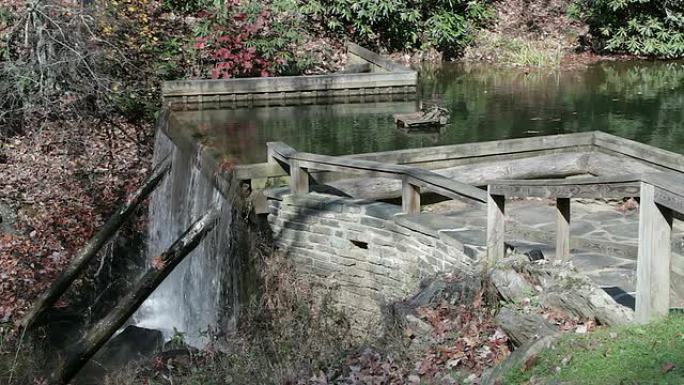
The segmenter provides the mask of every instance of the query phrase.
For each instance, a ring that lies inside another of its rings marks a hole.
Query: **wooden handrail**
[[[567,198],[622,198],[626,196],[639,197],[641,176],[631,174],[619,176],[540,180],[499,180],[489,183],[491,194],[512,197]]]
[[[486,192],[478,188],[443,176],[430,171],[402,165],[390,164],[369,160],[355,159],[299,152],[283,142],[271,142],[267,144],[270,163],[278,162],[288,166],[289,170],[291,191],[295,194],[309,193],[309,171],[328,171],[361,174],[367,176],[374,176],[401,180],[403,185],[402,191],[402,206],[406,214],[415,214],[420,212],[420,192],[422,188],[452,199],[464,200],[477,205],[482,205],[486,202],[487,196]]]
[[[637,322],[644,323],[667,315],[670,307],[670,280],[671,240],[673,212],[684,213],[684,176],[671,173],[651,173],[647,174],[556,180],[500,180],[491,183],[488,188],[487,254],[490,261],[494,262],[504,256],[505,197],[535,197],[556,198],[557,218],[556,251],[557,257],[564,259],[570,256],[570,198],[609,198],[640,197],[636,306],[635,310]]]
[[[561,151],[569,151],[580,148],[590,149],[594,142],[594,132],[512,139],[431,147],[429,153],[422,148],[417,148],[339,156],[338,159],[347,159],[364,160],[380,162],[384,164],[425,165],[455,161],[462,162],[470,162],[474,159],[486,160],[492,157],[517,154],[532,154],[536,152]],[[238,180],[287,176],[287,172],[268,163],[237,165],[234,170],[235,176]],[[273,142],[282,145],[290,147],[283,143]]]
[[[490,263],[504,257],[505,211],[506,197],[539,197],[556,199],[557,256],[562,259],[570,257],[570,203],[572,198],[608,198],[641,197],[637,273],[636,319],[642,323],[667,314],[669,310],[670,258],[670,241],[673,212],[684,213],[684,177],[675,172],[684,172],[684,157],[663,150],[651,151],[651,147],[600,132],[532,138],[464,145],[436,147],[429,155],[416,150],[402,150],[394,152],[338,157],[298,152],[290,146],[280,142],[268,143],[270,167],[262,167],[263,171],[281,170],[291,176],[291,190],[294,194],[309,193],[310,171],[325,171],[351,173],[402,180],[402,207],[405,214],[420,213],[420,190],[429,190],[445,197],[487,205],[487,255]],[[450,159],[484,158],[512,153],[529,153],[551,149],[570,149],[589,145],[597,150],[614,153],[642,160],[665,172],[645,174],[633,174],[605,177],[539,180],[499,180],[489,183],[486,191],[411,165]],[[394,164],[390,162],[405,163],[409,165]]]

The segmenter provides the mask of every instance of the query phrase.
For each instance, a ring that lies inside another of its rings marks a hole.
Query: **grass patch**
[[[504,384],[519,384],[536,383],[543,378],[542,383],[558,383],[578,385],[587,384],[684,384],[684,315],[673,315],[667,319],[646,325],[638,325],[603,329],[587,335],[567,335],[554,347],[544,352],[539,356],[535,365],[527,370],[520,368],[513,369],[505,378]]]
[[[561,43],[550,39],[544,40],[538,40],[515,37],[511,37],[501,33],[482,31],[474,45],[466,50],[464,58],[466,61],[487,62],[498,64],[513,66],[532,67],[555,67],[559,66],[564,54]]]

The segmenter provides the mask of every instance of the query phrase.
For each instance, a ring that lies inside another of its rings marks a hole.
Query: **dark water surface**
[[[684,154],[684,62],[628,62],[603,62],[581,69],[524,73],[523,69],[509,69],[458,64],[447,64],[422,70],[420,76],[420,96],[414,101],[375,101],[297,106],[281,106],[195,111],[175,111],[172,116],[172,130],[182,129],[238,163],[265,162],[267,141],[284,141],[298,150],[325,154],[336,155],[522,137],[600,130]],[[392,118],[392,113],[417,111],[419,100],[424,104],[440,104],[452,112],[451,123],[440,131],[409,133],[397,129]]]

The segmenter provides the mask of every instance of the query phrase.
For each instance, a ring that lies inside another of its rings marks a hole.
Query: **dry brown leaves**
[[[137,128],[121,122],[116,129],[89,121],[89,126],[98,128],[68,127],[54,124],[26,136],[6,139],[1,143],[6,162],[0,166],[0,202],[16,210],[17,216],[15,234],[0,234],[0,321],[10,321],[19,318],[37,295],[44,291],[75,254],[93,235],[95,231],[147,174],[151,149],[130,139],[137,136],[133,133]]]

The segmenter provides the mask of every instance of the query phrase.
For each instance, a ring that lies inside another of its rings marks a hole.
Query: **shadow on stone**
[[[635,297],[618,287],[604,287],[603,290],[608,294],[619,304],[629,308],[633,310],[635,309]]]

